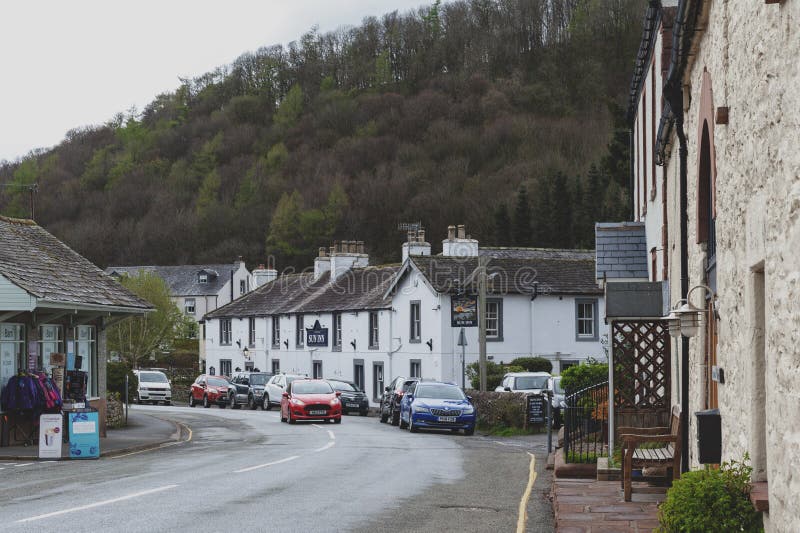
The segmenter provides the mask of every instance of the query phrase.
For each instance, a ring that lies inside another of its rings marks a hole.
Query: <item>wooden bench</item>
[[[669,427],[653,427],[649,428],[621,427],[617,429],[622,445],[623,470],[622,483],[625,501],[631,501],[632,488],[631,481],[631,473],[634,468],[657,467],[672,467],[672,479],[679,479],[681,458],[680,406],[675,405],[672,409],[672,415]],[[646,443],[663,443],[663,447],[653,448],[641,448],[640,446]]]

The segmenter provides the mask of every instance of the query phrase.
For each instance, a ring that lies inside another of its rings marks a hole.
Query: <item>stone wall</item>
[[[688,142],[689,287],[704,281],[705,245],[697,245],[698,159],[703,76],[706,69],[713,87],[713,107],[729,106],[729,123],[714,125],[713,141],[716,153],[717,281],[719,305],[718,364],[724,368],[726,383],[719,386],[719,401],[723,424],[723,460],[740,459],[746,452],[753,456],[754,467],[766,469],[759,475],[769,480],[769,513],[764,515],[766,531],[793,531],[800,517],[797,499],[800,492],[800,347],[800,154],[800,30],[800,2],[788,1],[773,5],[760,2],[735,2],[708,1],[708,24],[688,74],[690,96],[685,126]],[[669,238],[672,302],[680,298],[679,216],[676,192],[678,181],[678,155],[676,146],[665,170],[668,180],[670,213]],[[691,339],[690,382],[690,445],[693,466],[697,466],[694,412],[705,407],[704,335]],[[757,303],[763,270],[763,307]],[[759,309],[765,313],[763,333],[760,329]],[[697,290],[692,301],[700,305],[701,293]],[[765,357],[759,353],[762,332]],[[678,387],[674,387],[674,401],[679,402]],[[676,367],[673,377],[680,379]]]

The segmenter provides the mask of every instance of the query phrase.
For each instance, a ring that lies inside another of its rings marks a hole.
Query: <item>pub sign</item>
[[[451,327],[478,327],[477,302],[477,297],[473,295],[453,295],[451,298]]]
[[[306,328],[306,346],[311,347],[328,347],[328,328],[321,327],[319,320],[316,320],[312,328]]]

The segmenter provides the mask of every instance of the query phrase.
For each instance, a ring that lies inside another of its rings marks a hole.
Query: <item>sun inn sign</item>
[[[306,328],[306,346],[313,347],[328,347],[328,328],[321,327],[319,320],[316,320],[312,328]]]

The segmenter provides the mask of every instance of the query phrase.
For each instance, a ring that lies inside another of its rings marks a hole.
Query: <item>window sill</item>
[[[333,348],[332,346],[332,351],[335,352],[340,352],[342,351],[342,347],[340,346],[334,346]]]
[[[379,346],[370,346],[369,345],[368,350],[372,350],[375,351],[379,350]]]
[[[487,335],[486,340],[486,342],[503,342],[503,340],[504,340],[502,336],[496,337],[488,337]]]
[[[582,337],[578,336],[580,337],[576,337],[576,342],[596,342],[599,340],[598,337],[587,337],[589,336]]]
[[[421,342],[421,338],[417,338],[415,339],[409,339],[409,343],[412,344],[420,344]]]

